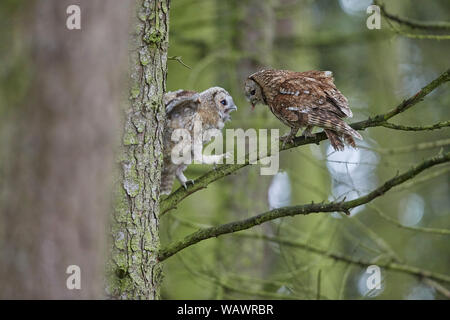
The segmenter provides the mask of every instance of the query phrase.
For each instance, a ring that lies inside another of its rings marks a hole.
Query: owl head
[[[254,109],[256,104],[260,103],[264,103],[264,99],[261,88],[258,83],[256,83],[253,79],[249,78],[248,78],[245,83],[244,89],[246,98],[251,104],[252,110]]]
[[[208,89],[200,94],[208,100],[208,101],[212,102],[215,107],[218,111],[223,122],[231,120],[230,112],[237,110],[237,106],[235,104],[231,95],[224,89],[220,87],[213,87]]]

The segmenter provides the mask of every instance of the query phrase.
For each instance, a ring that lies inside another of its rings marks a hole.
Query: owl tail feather
[[[344,144],[340,137],[339,138],[339,134],[331,130],[326,130],[326,129],[324,130],[334,150],[339,151],[343,151],[344,149]]]
[[[171,193],[173,184],[175,179],[175,174],[171,172],[168,172],[163,170],[163,172],[161,178],[160,194],[163,195],[168,195]]]
[[[308,120],[309,124],[320,127],[326,129],[332,130],[342,134],[346,134],[354,137],[358,139],[363,140],[362,136],[358,132],[352,128],[346,123],[339,118],[335,117],[330,117],[328,114],[322,115],[323,114],[315,115],[308,115]]]
[[[351,135],[343,134],[343,139],[344,137],[345,142],[354,148],[356,148],[356,144],[355,141]]]
[[[363,140],[362,136],[355,130],[348,125],[347,123],[343,122],[345,125],[345,129],[343,130],[344,136],[345,139],[345,135],[349,135],[351,140],[352,140],[354,144],[352,137],[354,137],[360,140]],[[347,139],[346,140],[347,142]]]
[[[356,146],[355,142],[353,137],[358,139],[363,140],[362,136],[358,132],[352,128],[346,123],[340,119],[336,117],[332,117],[328,114],[320,114],[316,115],[308,115],[308,120],[310,125],[318,126],[324,129],[327,136],[335,150],[343,150],[343,142],[340,136],[342,136],[346,143],[354,147]]]

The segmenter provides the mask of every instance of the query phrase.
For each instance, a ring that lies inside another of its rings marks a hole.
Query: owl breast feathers
[[[347,117],[352,117],[352,113],[348,105],[348,100],[335,86],[331,71],[316,71],[296,72],[284,70],[263,70],[249,76],[245,85],[245,95],[253,106],[258,103],[267,104],[273,114],[285,124],[291,128],[291,132],[281,138],[286,142],[292,141],[299,129],[305,127],[303,135],[307,137],[312,135],[311,131],[314,126],[323,128],[332,145],[335,150],[343,150],[344,146],[342,138],[350,145],[355,147],[354,137],[362,140],[361,135],[341,119]]]
[[[161,194],[170,194],[175,177],[180,181],[181,185],[187,188],[187,184],[194,182],[185,178],[183,171],[187,168],[188,163],[175,164],[172,158],[172,151],[178,144],[179,150],[187,148],[191,154],[191,161],[194,157],[193,142],[202,145],[210,140],[201,134],[197,137],[194,133],[194,124],[201,124],[201,130],[216,129],[222,129],[225,122],[231,120],[230,113],[237,109],[231,96],[227,91],[219,87],[212,87],[200,93],[192,91],[180,90],[173,92],[167,92],[163,98],[166,110],[166,122],[164,132],[164,149],[163,154],[164,158],[163,169],[161,180]],[[214,164],[219,162],[227,155],[203,155],[201,161],[205,164]],[[172,139],[174,132],[178,129],[185,129],[182,131],[189,135],[189,139]],[[201,141],[194,141],[194,139],[201,139]]]

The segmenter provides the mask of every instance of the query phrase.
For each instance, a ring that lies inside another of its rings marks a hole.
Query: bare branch
[[[166,60],[171,60],[179,62],[180,64],[189,69],[193,69],[191,67],[186,64],[182,61],[182,57],[180,56],[171,56],[166,58],[168,59]]]
[[[384,183],[384,184],[366,195],[350,201],[325,203],[292,206],[272,210],[243,220],[233,222],[215,227],[201,229],[187,236],[182,240],[176,241],[160,251],[158,255],[159,261],[162,261],[182,250],[201,241],[221,235],[245,230],[268,221],[288,216],[303,215],[322,212],[343,212],[348,214],[351,209],[367,203],[380,196],[394,187],[414,177],[418,174],[426,169],[436,165],[450,161],[450,153],[445,153],[429,159],[414,167],[402,174],[398,175]]]
[[[406,126],[394,124],[388,122],[381,124],[381,126],[392,129],[396,130],[407,131],[428,131],[440,129],[447,127],[450,127],[450,121],[443,121],[432,125],[424,126]]]
[[[344,262],[350,266],[351,265],[367,266],[376,263],[378,266],[380,262],[377,258],[369,261],[358,260],[341,254],[333,253],[328,250],[322,249],[308,242],[302,242],[284,239],[279,237],[263,235],[251,232],[239,232],[232,235],[243,238],[259,240],[273,242],[295,247],[310,252],[323,255],[334,260]],[[396,270],[395,265],[393,270],[411,274],[409,267],[405,268],[403,262],[381,238],[377,239],[372,237],[379,247],[384,249],[390,258],[390,262],[394,262],[404,267],[400,270]],[[420,272],[414,272],[413,275],[423,278],[424,282],[433,287],[439,292],[446,297],[450,297],[450,292],[440,284],[426,276],[423,275],[430,271],[421,270]],[[203,224],[195,223],[190,220],[181,218],[180,216],[171,215],[170,218],[175,220],[186,226],[193,228],[201,228],[210,227]],[[277,280],[269,280],[253,279],[252,277],[251,282],[267,282],[281,286],[284,282],[277,282]],[[347,268],[342,280],[344,284],[349,275],[350,268]],[[245,276],[232,275],[227,276],[235,277],[242,282],[246,280]],[[390,270],[390,263],[386,262],[382,267]],[[442,281],[442,278],[448,277],[440,274],[436,276]],[[343,290],[340,290],[339,299],[343,299]],[[440,234],[440,231],[434,232],[438,229],[432,229],[432,233]],[[296,275],[290,271],[288,278]],[[371,231],[368,227],[364,232]],[[374,208],[373,204],[368,207]],[[349,219],[353,221],[358,221],[353,219]],[[447,232],[448,230],[443,231]]]
[[[426,279],[423,280],[426,284],[432,287],[441,294],[447,298],[450,299],[450,290],[449,290],[440,284],[435,281],[431,280],[426,278]]]
[[[268,236],[263,234],[250,234],[246,233],[242,236],[247,238],[262,239],[284,245],[302,249],[307,251],[316,253],[334,260],[348,263],[354,265],[358,265],[362,267],[366,267],[375,263],[380,267],[385,269],[410,274],[422,278],[430,279],[443,282],[450,283],[450,276],[422,269],[417,267],[390,261],[386,262],[380,261],[357,259],[348,256],[338,252],[333,252],[328,249],[324,249],[306,242],[302,242],[284,238]]]
[[[392,31],[397,34],[401,35],[408,38],[422,40],[450,40],[450,35],[445,35],[425,34],[421,34],[409,33],[404,31],[397,28],[390,22],[388,22],[390,26]]]
[[[200,190],[205,188],[211,183],[227,176],[249,165],[249,155],[247,154],[244,164],[225,165],[221,165],[205,174],[196,180],[194,184],[185,189],[180,187],[161,202],[161,215],[175,208],[179,202],[188,196]],[[367,128],[381,126],[393,117],[407,110],[421,101],[436,88],[450,80],[450,68],[423,88],[413,96],[405,100],[389,112],[372,117],[370,117],[366,120],[350,124],[355,130],[363,130]],[[321,132],[310,138],[299,137],[295,138],[294,142],[287,145],[279,151],[282,151],[308,144],[317,144],[326,139],[325,133]]]
[[[450,22],[444,21],[421,21],[398,16],[390,13],[386,11],[384,4],[380,4],[378,0],[373,2],[380,7],[381,14],[386,18],[397,23],[401,24],[414,29],[431,30],[435,31],[438,30],[450,30]]]
[[[384,213],[378,208],[376,206],[370,205],[368,206],[375,211],[379,217],[397,226],[398,227],[408,230],[428,233],[440,235],[450,235],[450,230],[448,229],[424,228],[426,227],[416,227],[406,226],[402,224],[398,221],[392,218]]]
[[[449,172],[450,171],[450,167],[449,165],[445,165],[442,169],[438,170],[435,171],[429,174],[421,176],[422,177],[412,180],[414,181],[409,181],[396,188],[395,192],[406,190],[414,186],[415,187],[423,183],[429,182],[435,178],[445,176],[445,174]]]
[[[361,147],[359,148],[369,150],[373,150],[381,154],[389,155],[403,153],[407,153],[417,151],[427,150],[435,148],[439,148],[444,147],[450,145],[450,137],[449,139],[445,139],[428,142],[424,142],[411,145],[397,147],[388,149],[384,148],[379,148]]]

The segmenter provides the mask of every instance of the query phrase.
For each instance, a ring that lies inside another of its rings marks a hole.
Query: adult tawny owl
[[[296,72],[284,70],[262,70],[249,76],[245,84],[245,94],[254,109],[255,104],[260,103],[267,104],[274,115],[291,128],[290,133],[282,137],[283,143],[291,142],[300,128],[305,127],[303,134],[305,137],[312,136],[311,132],[314,126],[323,128],[334,149],[343,151],[344,147],[342,137],[350,146],[355,147],[354,137],[362,140],[361,135],[341,119],[347,117],[352,117],[352,113],[349,108],[347,99],[336,87],[333,81],[332,72],[328,71],[316,71]]]
[[[187,188],[187,184],[194,182],[185,178],[183,171],[188,167],[187,163],[179,163],[173,159],[172,152],[176,146],[178,151],[187,148],[191,160],[195,158],[194,151],[194,144],[202,146],[212,138],[201,133],[197,135],[194,131],[201,127],[202,132],[211,129],[222,129],[225,123],[231,119],[230,112],[237,109],[231,96],[227,91],[219,87],[212,87],[200,93],[192,91],[181,90],[166,93],[164,97],[164,102],[166,109],[166,123],[164,133],[164,157],[163,170],[161,180],[161,194],[170,194],[175,177],[180,181],[181,185]],[[202,155],[201,159],[196,159],[205,164],[218,164],[227,154],[219,155]],[[188,139],[180,139],[176,132],[189,135]]]

